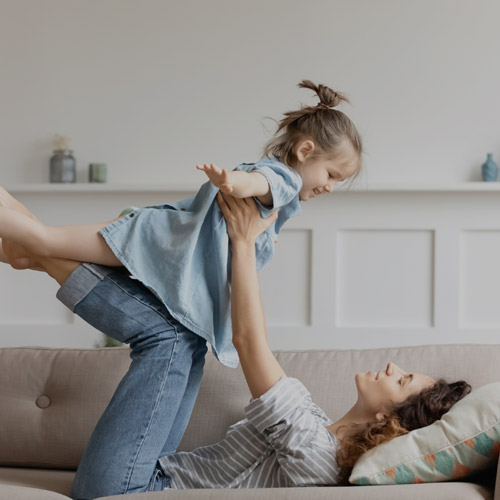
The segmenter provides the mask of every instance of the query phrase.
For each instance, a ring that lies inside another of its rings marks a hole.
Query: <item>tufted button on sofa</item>
[[[45,395],[40,395],[36,400],[36,404],[40,409],[44,409],[49,407],[51,403],[51,401],[49,397]]]

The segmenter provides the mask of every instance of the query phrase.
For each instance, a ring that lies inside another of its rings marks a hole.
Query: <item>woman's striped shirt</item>
[[[246,418],[230,426],[224,439],[215,444],[198,448],[189,452],[179,452],[160,458],[160,463],[166,475],[170,480],[170,487],[176,489],[209,488],[260,488],[332,485],[338,484],[340,470],[336,462],[336,452],[339,445],[337,438],[325,428],[332,422],[320,408],[312,402],[309,392],[299,380],[285,376],[259,398],[252,400],[245,408]]]

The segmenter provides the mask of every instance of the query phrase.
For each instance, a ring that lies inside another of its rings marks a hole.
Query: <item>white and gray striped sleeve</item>
[[[335,484],[338,479],[338,467],[335,460],[337,441],[325,427],[324,422],[319,416],[311,412],[312,405],[309,393],[302,383],[296,379],[284,376],[261,397],[251,401],[245,408],[245,415],[252,425],[261,433],[276,452],[277,460],[292,484],[298,486],[328,484]]]

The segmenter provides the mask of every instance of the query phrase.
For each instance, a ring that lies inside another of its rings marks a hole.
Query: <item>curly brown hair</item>
[[[354,154],[352,160],[357,163],[355,170],[357,175],[361,170],[363,149],[361,137],[352,121],[342,112],[333,108],[339,105],[342,101],[349,102],[345,95],[321,84],[317,85],[309,80],[302,80],[297,87],[312,89],[316,94],[320,102],[313,106],[305,106],[297,110],[284,113],[285,117],[278,123],[278,127],[274,136],[264,147],[263,156],[273,156],[283,163],[293,168],[298,167],[298,161],[293,147],[302,140],[311,139],[317,144],[313,157],[325,155],[335,158],[346,152],[346,144],[351,146],[351,150]]]
[[[435,384],[424,389],[420,392],[412,395],[402,402],[394,404],[390,412],[382,421],[341,426],[338,430],[342,429],[341,446],[337,454],[337,462],[340,467],[343,483],[347,485],[347,480],[357,460],[367,451],[378,445],[416,429],[427,426],[438,420],[457,402],[471,392],[471,386],[466,382],[462,380],[450,383],[443,379],[438,379]]]

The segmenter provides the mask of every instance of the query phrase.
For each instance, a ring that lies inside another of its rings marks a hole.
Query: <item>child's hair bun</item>
[[[295,169],[300,163],[296,154],[295,147],[299,142],[305,139],[311,139],[316,143],[315,156],[325,155],[343,157],[347,154],[352,154],[354,161],[358,164],[357,171],[361,169],[362,140],[353,122],[341,111],[334,108],[344,101],[350,103],[346,96],[322,84],[318,85],[309,80],[302,80],[297,87],[314,90],[320,101],[311,106],[303,105],[299,109],[285,112],[283,118],[279,121],[277,129],[273,137],[264,147],[264,157],[273,157]],[[346,154],[346,144],[352,146]]]
[[[310,80],[302,80],[298,85],[299,88],[308,88],[314,91],[317,95],[320,101],[317,106],[328,108],[336,107],[343,101],[350,103],[346,96],[339,92],[337,92],[326,86],[321,84],[317,85]]]

